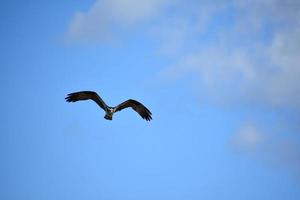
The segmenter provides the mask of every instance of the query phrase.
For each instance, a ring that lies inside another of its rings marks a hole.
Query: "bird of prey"
[[[98,104],[105,112],[106,113],[104,117],[104,118],[108,120],[112,120],[113,116],[114,113],[123,109],[130,107],[138,113],[141,117],[147,121],[149,121],[153,118],[151,116],[152,114],[143,104],[135,100],[131,99],[127,100],[120,104],[114,107],[111,107],[107,105],[106,104],[96,92],[92,91],[81,91],[79,92],[69,93],[65,99],[67,102],[75,102],[83,100],[92,100]]]

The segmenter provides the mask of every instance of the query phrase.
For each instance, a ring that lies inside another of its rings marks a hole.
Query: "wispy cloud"
[[[236,133],[232,140],[232,145],[235,150],[239,152],[246,153],[251,155],[257,153],[262,150],[262,149],[267,138],[266,137],[257,127],[251,124],[247,124],[240,128],[240,129],[237,134]]]
[[[73,40],[94,41],[101,41],[110,39],[115,36],[118,32],[130,27],[135,26],[152,18],[155,18],[169,1],[170,0],[146,0],[142,1],[136,0],[96,0],[89,10],[85,12],[80,11],[76,13],[70,24],[69,29],[67,34],[69,39]]]
[[[300,175],[300,151],[299,142],[295,137],[297,138],[297,135],[288,133],[288,128],[282,129],[278,127],[272,129],[268,128],[266,129],[256,124],[252,123],[247,123],[242,126],[232,138],[231,145],[234,151],[241,155],[246,156],[250,158],[261,160],[267,164],[278,167],[283,167],[289,169],[293,172],[298,176]]]
[[[264,105],[289,107],[293,108],[300,109],[300,80],[297,76],[300,72],[300,68],[298,63],[300,63],[300,28],[300,3],[296,1],[283,2],[274,0],[268,1],[233,1],[230,3],[219,3],[219,6],[212,7],[213,3],[208,3],[198,6],[203,8],[208,7],[209,12],[204,12],[200,15],[195,14],[193,18],[180,19],[186,23],[180,28],[180,35],[176,29],[174,34],[181,36],[170,41],[171,37],[167,38],[166,42],[162,46],[166,44],[178,44],[176,40],[180,41],[181,49],[177,48],[177,53],[174,64],[163,70],[161,75],[177,78],[184,76],[190,73],[197,74],[201,83],[209,94],[215,99],[221,99],[221,101],[232,101],[235,96],[235,100],[259,103]],[[159,27],[162,35],[172,35],[168,26]],[[187,29],[185,25],[188,24]]]

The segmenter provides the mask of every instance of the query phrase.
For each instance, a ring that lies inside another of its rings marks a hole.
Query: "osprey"
[[[120,111],[123,109],[130,107],[134,110],[144,119],[148,121],[149,121],[153,118],[151,116],[152,114],[144,105],[139,102],[135,100],[130,99],[114,107],[107,106],[106,104],[96,92],[90,91],[81,91],[79,92],[69,93],[65,99],[67,102],[74,102],[84,100],[92,100],[98,104],[106,113],[104,117],[104,118],[108,120],[112,120],[113,114],[118,111]]]

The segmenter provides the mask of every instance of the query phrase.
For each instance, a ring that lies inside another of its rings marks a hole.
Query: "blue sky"
[[[233,200],[252,199],[296,200],[300,198],[300,89],[299,68],[300,38],[300,3],[293,0],[284,2],[276,0],[260,1],[235,0],[229,1],[134,0],[54,1],[44,2],[35,0],[23,1],[12,0],[0,3],[0,56],[1,91],[0,160],[0,199],[28,199],[32,200],[49,199],[108,199],[113,200],[182,199],[229,199]],[[69,93],[82,90],[96,90],[108,104],[113,106],[129,98],[143,102],[153,112],[153,121],[145,122],[134,112],[128,109],[116,114],[113,121],[103,119],[104,113],[92,102],[65,103],[64,97]]]

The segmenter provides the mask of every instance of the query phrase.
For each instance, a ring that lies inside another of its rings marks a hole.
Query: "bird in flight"
[[[143,104],[135,100],[130,99],[125,101],[122,103],[114,107],[111,107],[107,105],[106,104],[96,92],[92,91],[81,91],[79,92],[69,93],[65,99],[67,102],[75,102],[83,100],[92,100],[98,104],[105,112],[106,113],[104,117],[104,118],[108,120],[112,120],[113,116],[114,113],[123,109],[130,107],[138,113],[141,117],[147,121],[149,121],[153,118],[151,116],[152,114]]]

